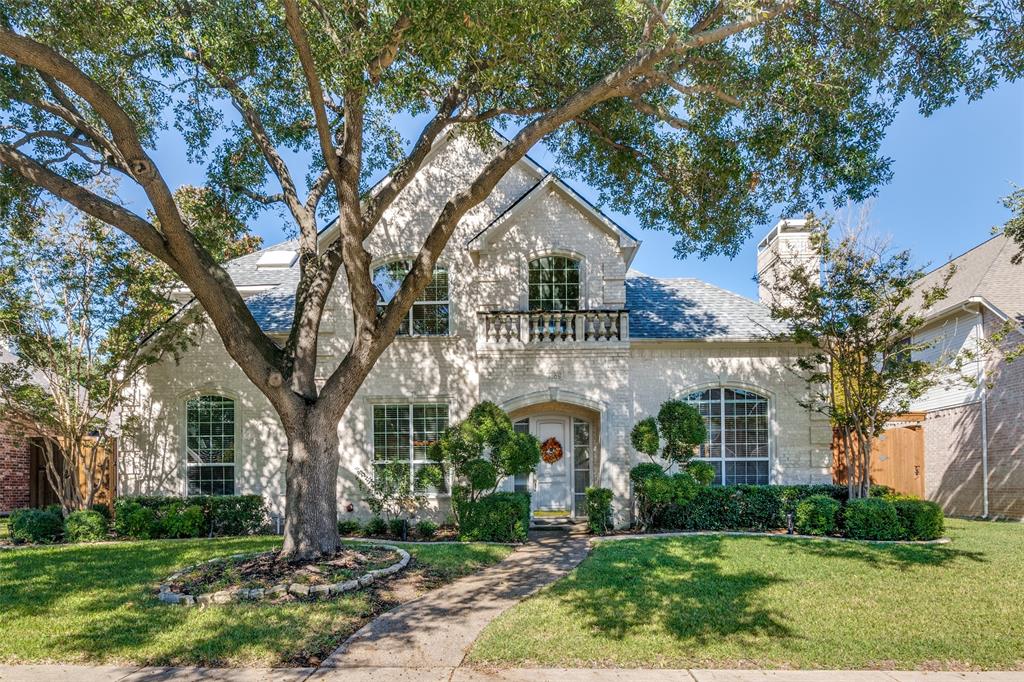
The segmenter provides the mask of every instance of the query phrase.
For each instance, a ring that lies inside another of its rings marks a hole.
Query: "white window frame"
[[[205,495],[209,493],[191,494],[189,488],[189,474],[190,468],[201,467],[230,466],[232,470],[232,495],[239,495],[238,467],[242,452],[241,441],[241,423],[242,419],[240,402],[237,396],[222,391],[210,389],[191,393],[183,397],[181,402],[182,408],[182,456],[184,463],[183,494],[185,498]],[[207,463],[190,461],[189,452],[189,426],[188,403],[203,398],[219,398],[231,401],[233,412],[233,428],[234,454],[232,463]]]
[[[771,485],[774,455],[773,432],[773,397],[761,390],[740,385],[716,385],[700,387],[683,393],[680,399],[690,404],[694,404],[699,401],[691,401],[689,396],[718,389],[720,393],[718,400],[718,413],[720,434],[719,451],[718,456],[696,456],[694,461],[717,462],[721,465],[721,481],[717,486],[740,485],[729,480],[726,471],[726,462],[767,462],[767,478],[765,484],[750,484],[754,485]],[[765,401],[766,441],[767,455],[763,457],[726,457],[726,433],[725,390],[742,391],[753,394]],[[709,451],[712,447],[710,429],[705,445]]]
[[[371,420],[370,435],[371,439],[370,458],[371,469],[375,474],[377,465],[390,463],[386,460],[378,461],[376,457],[376,411],[378,407],[384,408],[391,407],[408,407],[408,460],[396,460],[391,463],[404,463],[409,466],[410,484],[415,491],[416,464],[438,464],[428,457],[416,459],[415,447],[413,438],[414,432],[414,415],[415,407],[431,407],[444,406],[447,411],[447,415],[445,428],[451,425],[451,408],[449,402],[442,400],[420,400],[411,402],[407,401],[387,400],[372,403],[370,412]],[[450,472],[444,472],[447,492],[427,492],[419,493],[431,498],[440,498],[449,497],[452,484]]]
[[[443,300],[415,300],[406,315],[406,323],[408,331],[404,334],[400,331],[396,334],[396,338],[442,338],[451,336],[454,310],[451,301],[451,269],[443,263],[436,263],[432,272],[432,280],[438,271],[444,271],[447,282],[448,298]],[[414,312],[417,306],[426,306],[429,305],[446,305],[448,309],[447,327],[443,333],[433,334],[418,334],[414,332]],[[406,273],[413,262],[410,258],[396,257],[376,263],[371,269],[371,280],[375,277],[377,271],[382,268],[394,263],[404,263],[407,267]],[[385,307],[390,304],[390,300],[375,305]]]

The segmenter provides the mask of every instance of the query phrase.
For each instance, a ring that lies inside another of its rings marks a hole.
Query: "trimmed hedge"
[[[941,507],[934,502],[910,498],[892,500],[903,531],[903,538],[911,540],[934,540],[940,538],[944,531],[944,517]]]
[[[378,516],[374,516],[368,521],[363,530],[366,535],[370,537],[377,536],[383,536],[387,534],[388,528],[388,523],[382,518]]]
[[[595,534],[605,534],[611,527],[611,520],[613,492],[609,489],[597,487],[589,487],[585,489],[586,503],[586,510],[588,518],[588,525],[591,532]]]
[[[339,535],[343,536],[357,536],[361,534],[363,530],[362,523],[357,519],[346,519],[342,520],[339,520],[337,526]]]
[[[797,503],[795,515],[795,527],[797,532],[806,535],[833,535],[838,529],[838,517],[842,504],[834,498],[824,495],[813,495]]]
[[[97,511],[91,510],[83,510],[70,513],[64,522],[64,535],[66,540],[73,543],[84,542],[94,542],[103,540],[107,537],[108,525],[107,518]]]
[[[679,505],[670,505],[659,511],[654,520],[654,527],[669,530],[767,530],[787,527],[787,513],[795,513],[797,505],[803,500],[816,495],[824,495],[843,502],[847,496],[847,487],[839,485],[822,484],[818,485],[747,485],[699,487],[690,502]]]
[[[517,542],[526,541],[530,520],[530,494],[522,492],[497,492],[482,497],[474,503],[462,502],[459,514],[461,539],[471,541]]]
[[[850,500],[844,510],[844,524],[847,537],[865,540],[897,540],[904,538],[904,530],[901,524],[894,504],[886,499],[878,497],[870,497],[861,499]]]
[[[12,540],[17,543],[30,543],[51,544],[57,542],[64,531],[63,518],[61,514],[50,509],[27,509],[14,510],[9,516],[9,530]]]
[[[428,519],[423,519],[418,522],[415,529],[418,536],[424,539],[430,539],[435,536],[439,529],[438,524]]]
[[[119,535],[141,539],[167,537],[225,536],[257,534],[267,529],[267,508],[261,495],[238,495],[234,496],[192,496],[185,498],[169,496],[131,496],[118,498],[114,504],[114,529]]]

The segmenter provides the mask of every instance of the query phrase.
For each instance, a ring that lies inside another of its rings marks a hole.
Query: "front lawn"
[[[163,540],[0,550],[0,663],[45,661],[169,665],[224,665],[255,666],[316,664],[350,634],[376,614],[427,589],[496,562],[508,554],[512,548],[490,545],[406,545],[416,561],[394,579],[332,600],[314,603],[264,604],[234,604],[201,609],[161,605],[154,596],[155,585],[178,568],[217,556],[270,550],[280,545],[278,536],[185,541]]]
[[[930,546],[885,545],[756,537],[705,536],[604,542],[596,546],[592,554],[574,573],[503,615],[486,629],[469,655],[479,665],[719,667],[1024,669],[1024,524],[947,521],[951,544]]]

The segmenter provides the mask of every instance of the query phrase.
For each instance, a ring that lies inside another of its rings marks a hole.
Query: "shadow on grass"
[[[987,561],[984,552],[963,550],[949,544],[918,545],[902,544],[876,544],[802,539],[779,537],[770,537],[764,539],[792,554],[798,553],[828,559],[841,559],[858,561],[873,567],[892,567],[905,569],[917,566],[942,567],[961,560],[982,563]]]
[[[794,636],[780,612],[763,607],[758,593],[785,580],[761,571],[722,572],[723,537],[707,536],[689,539],[685,542],[620,541],[597,546],[594,555],[578,568],[574,577],[555,586],[554,593],[584,619],[589,628],[609,637],[620,639],[650,627],[655,620],[677,639],[699,645],[729,636],[743,638],[790,638]]]

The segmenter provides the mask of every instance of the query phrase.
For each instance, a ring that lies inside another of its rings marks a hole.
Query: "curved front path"
[[[588,552],[588,537],[581,533],[544,531],[532,534],[529,542],[495,565],[430,592],[415,600],[399,606],[375,619],[354,634],[322,664],[322,668],[452,669],[458,667],[483,628],[500,614],[534,592],[564,576],[584,559]]]

